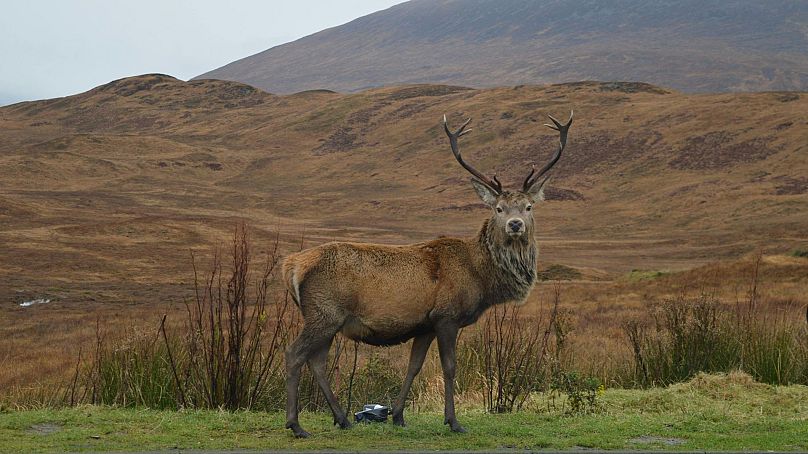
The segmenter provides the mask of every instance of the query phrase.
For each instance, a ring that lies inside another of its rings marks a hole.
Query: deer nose
[[[518,232],[522,230],[524,225],[523,221],[520,219],[513,219],[508,221],[508,225],[509,229],[513,232]]]

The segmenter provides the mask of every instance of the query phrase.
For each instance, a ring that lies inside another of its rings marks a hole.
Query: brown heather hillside
[[[188,248],[203,245],[227,232],[238,217],[267,232],[279,227],[290,240],[304,233],[310,243],[333,239],[397,242],[421,240],[443,235],[473,235],[486,213],[468,184],[468,176],[453,160],[439,120],[445,112],[453,124],[472,116],[474,131],[461,145],[468,159],[514,188],[534,163],[544,163],[558,139],[542,125],[548,113],[563,117],[573,107],[577,116],[568,151],[555,170],[548,201],[537,213],[544,259],[614,273],[642,267],[680,268],[722,257],[735,257],[763,246],[780,252],[808,243],[808,95],[800,93],[685,95],[645,84],[588,82],[542,87],[526,86],[479,90],[445,86],[405,86],[344,95],[320,91],[278,97],[239,83],[216,81],[183,82],[165,75],[146,75],[116,81],[73,97],[19,104],[1,109],[0,204],[2,298],[14,291],[36,292],[38,280],[74,282],[174,282],[186,278],[168,271],[186,258]]]
[[[95,316],[135,319],[154,325],[159,315],[190,296],[190,250],[203,251],[229,237],[238,218],[248,221],[259,249],[267,247],[276,228],[285,250],[335,239],[400,243],[430,239],[440,235],[473,235],[488,213],[471,189],[467,174],[454,162],[439,120],[445,112],[454,125],[472,116],[474,131],[460,143],[465,157],[483,170],[497,173],[507,188],[520,184],[531,164],[546,161],[558,142],[552,131],[541,126],[548,113],[562,118],[574,107],[576,119],[566,154],[555,168],[548,201],[536,210],[542,264],[548,277],[575,278],[582,287],[569,290],[567,300],[593,310],[588,319],[603,320],[605,305],[628,298],[637,311],[646,287],[603,287],[632,270],[682,270],[718,260],[735,260],[762,248],[766,254],[783,254],[808,244],[808,94],[793,92],[744,94],[688,95],[646,84],[585,82],[559,85],[475,89],[433,85],[391,87],[353,94],[313,91],[278,97],[239,83],[208,80],[185,82],[163,75],[145,75],[115,81],[77,96],[0,107],[0,337],[18,341],[0,346],[0,364],[18,363],[11,381],[52,370],[62,374],[74,359],[77,335],[93,337]],[[22,341],[63,347],[69,353],[44,366]],[[788,262],[786,297],[797,295],[806,287],[804,265]],[[54,299],[50,304],[22,309],[17,303],[39,296]],[[611,334],[620,323],[608,321]],[[594,297],[587,287],[601,288]]]

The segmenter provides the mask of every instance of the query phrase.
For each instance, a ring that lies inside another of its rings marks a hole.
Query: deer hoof
[[[348,429],[349,429],[353,426],[352,425],[347,419],[343,419],[343,420],[338,422],[339,428],[343,430]]]
[[[293,424],[287,424],[287,428],[292,430],[295,438],[303,439],[308,438],[312,435],[311,434],[304,430],[302,428],[299,424],[295,423],[291,423]]]
[[[451,420],[451,421],[444,422],[450,426],[450,430],[455,433],[466,433],[467,431],[455,420]]]
[[[457,433],[467,433],[467,430],[460,425],[458,424],[454,424],[456,425],[451,426],[451,431]]]

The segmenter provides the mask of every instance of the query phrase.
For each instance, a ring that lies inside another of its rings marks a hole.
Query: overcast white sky
[[[0,105],[25,100],[49,98],[78,93],[118,78],[147,73],[165,73],[185,80],[235,60],[397,4],[404,0],[229,0],[152,0],[126,1],[104,0],[3,0],[0,10]]]

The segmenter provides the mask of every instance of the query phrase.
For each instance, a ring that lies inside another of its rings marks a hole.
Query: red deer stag
[[[307,362],[333,413],[335,423],[345,429],[351,425],[330,388],[326,372],[327,356],[333,339],[338,332],[353,340],[379,346],[389,346],[413,339],[410,360],[401,392],[393,406],[393,422],[404,426],[403,409],[414,377],[419,373],[430,345],[436,337],[444,377],[445,421],[455,433],[465,431],[456,419],[454,404],[455,352],[458,330],[475,322],[488,307],[507,302],[523,303],[531,291],[536,277],[537,247],[534,238],[533,204],[544,199],[543,189],[549,177],[541,179],[558,161],[565,147],[572,114],[565,125],[551,117],[552,125],[545,125],[560,132],[560,146],[551,159],[541,170],[532,169],[518,192],[504,191],[496,176],[488,178],[462,159],[457,139],[468,132],[469,119],[456,132],[451,132],[444,116],[444,126],[454,156],[461,166],[473,175],[471,182],[478,195],[492,210],[491,217],[485,221],[476,236],[469,238],[442,238],[422,243],[399,246],[338,242],[329,243],[289,255],[283,263],[283,280],[304,318],[303,330],[286,351],[287,393],[287,428],[291,429],[296,437],[308,437],[298,421],[298,391],[301,367]]]

